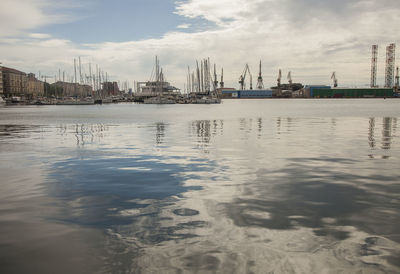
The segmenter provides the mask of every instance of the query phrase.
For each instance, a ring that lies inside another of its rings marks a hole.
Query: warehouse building
[[[331,88],[313,88],[310,96],[314,98],[376,98],[393,97],[393,88]]]
[[[259,98],[257,99],[266,98],[272,98],[272,90],[257,90],[259,89],[253,90],[238,90],[230,88],[222,88],[224,89],[220,89],[221,97],[223,99],[240,99],[240,98],[244,99]]]
[[[238,93],[238,98],[248,99],[253,98],[272,98],[272,90],[239,90]]]

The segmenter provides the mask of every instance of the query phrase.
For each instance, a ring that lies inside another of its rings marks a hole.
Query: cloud
[[[177,28],[180,29],[187,29],[191,27],[191,24],[180,24],[182,25],[178,25]]]
[[[66,4],[62,2],[49,0],[20,0],[16,1],[12,0],[2,0],[0,3],[0,38],[3,37],[14,36],[23,34],[27,30],[31,30],[45,25],[70,22],[70,21],[78,19],[74,16],[66,13],[65,10]],[[69,5],[68,9],[75,7],[79,7],[73,1],[69,1]],[[62,8],[64,13],[60,13]]]
[[[51,37],[51,35],[43,33],[32,33],[28,35],[29,37],[37,39],[47,39]]]
[[[48,18],[45,15],[40,8],[40,4],[33,1],[22,0],[22,1],[4,0],[0,2],[0,36],[4,36],[13,35],[17,34],[20,30],[24,29],[35,28],[48,22]]]
[[[339,85],[361,85],[369,83],[371,45],[376,43],[380,45],[378,72],[378,82],[383,83],[385,53],[384,49],[387,44],[398,41],[398,34],[400,30],[400,10],[395,1],[388,0],[378,1],[341,0],[335,2],[311,0],[228,0],[191,0],[177,3],[176,13],[190,21],[194,29],[197,18],[205,19],[216,27],[192,33],[181,31],[172,31],[157,39],[149,39],[119,43],[113,42],[80,45],[66,40],[60,40],[49,37],[37,40],[23,39],[18,43],[0,41],[0,51],[6,53],[3,63],[18,65],[18,69],[46,70],[50,76],[61,68],[73,72],[73,57],[81,56],[87,68],[87,63],[97,63],[114,79],[144,81],[150,77],[155,55],[159,56],[167,79],[183,89],[188,65],[194,67],[196,59],[210,57],[212,62],[217,62],[218,71],[224,66],[224,77],[227,86],[238,87],[238,79],[246,63],[250,64],[254,80],[257,73],[257,64],[261,58],[263,65],[263,73],[265,86],[275,85],[278,69],[282,69],[284,76],[290,69],[294,81],[298,81],[307,84],[330,84],[332,71],[336,71],[339,79]],[[39,16],[38,25],[47,20]]]

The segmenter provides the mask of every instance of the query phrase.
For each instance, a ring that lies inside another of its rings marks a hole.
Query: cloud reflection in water
[[[29,126],[2,130],[7,136],[0,135],[0,145],[14,151],[8,144],[13,134],[28,147],[34,147],[27,162],[36,160],[43,170],[44,180],[39,183],[46,199],[41,206],[52,209],[43,213],[42,221],[106,232],[104,244],[106,270],[118,272],[185,272],[292,272],[319,273],[326,269],[355,271],[366,270],[378,272],[398,270],[399,249],[400,206],[397,161],[399,154],[396,118],[339,118],[253,116],[246,113],[223,119],[185,119],[177,121],[168,118],[134,123],[99,124],[79,123],[46,128],[46,133],[39,132],[41,128],[30,131]]]

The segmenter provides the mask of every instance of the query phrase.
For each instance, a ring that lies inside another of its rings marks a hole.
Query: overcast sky
[[[182,88],[186,79],[187,66],[194,67],[196,59],[210,57],[212,63],[216,62],[218,73],[223,66],[226,86],[238,88],[238,80],[247,62],[252,70],[254,80],[257,76],[259,59],[263,64],[264,85],[268,87],[276,84],[278,69],[282,69],[284,83],[289,70],[294,81],[306,84],[331,84],[330,76],[335,70],[339,81],[339,86],[364,86],[370,83],[371,44],[379,44],[378,73],[378,85],[384,85],[385,47],[390,43],[398,43],[400,31],[400,6],[398,0],[338,0],[334,1],[308,0],[194,0],[179,1],[169,0],[89,0],[85,1],[65,0],[0,0],[0,63],[24,71],[52,75],[58,74],[59,69],[73,76],[73,59],[81,56],[85,73],[88,69],[87,63],[98,64],[114,80],[144,81],[149,80],[156,55],[158,55],[167,79],[174,85]]]

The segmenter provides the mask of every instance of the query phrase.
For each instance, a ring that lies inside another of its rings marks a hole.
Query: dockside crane
[[[215,92],[218,87],[218,83],[216,69],[216,64],[214,64],[214,76],[213,87]]]
[[[338,82],[336,76],[336,72],[333,72],[331,78],[333,81],[334,87],[337,87],[338,86]]]
[[[264,88],[262,74],[261,65],[261,61],[260,59],[259,70],[259,74],[257,82],[257,87],[258,89],[262,89]]]
[[[249,74],[250,80],[250,89],[252,89],[252,76],[248,65],[247,63],[242,74],[239,78],[240,89],[243,90],[245,89],[245,79],[248,71]]]
[[[290,87],[292,86],[292,82],[291,71],[289,71],[287,77],[288,82]]]
[[[281,81],[282,73],[280,68],[279,70],[277,82],[277,87],[280,87],[281,85]]]
[[[221,70],[221,75],[220,88],[224,88],[223,73],[223,67]]]

